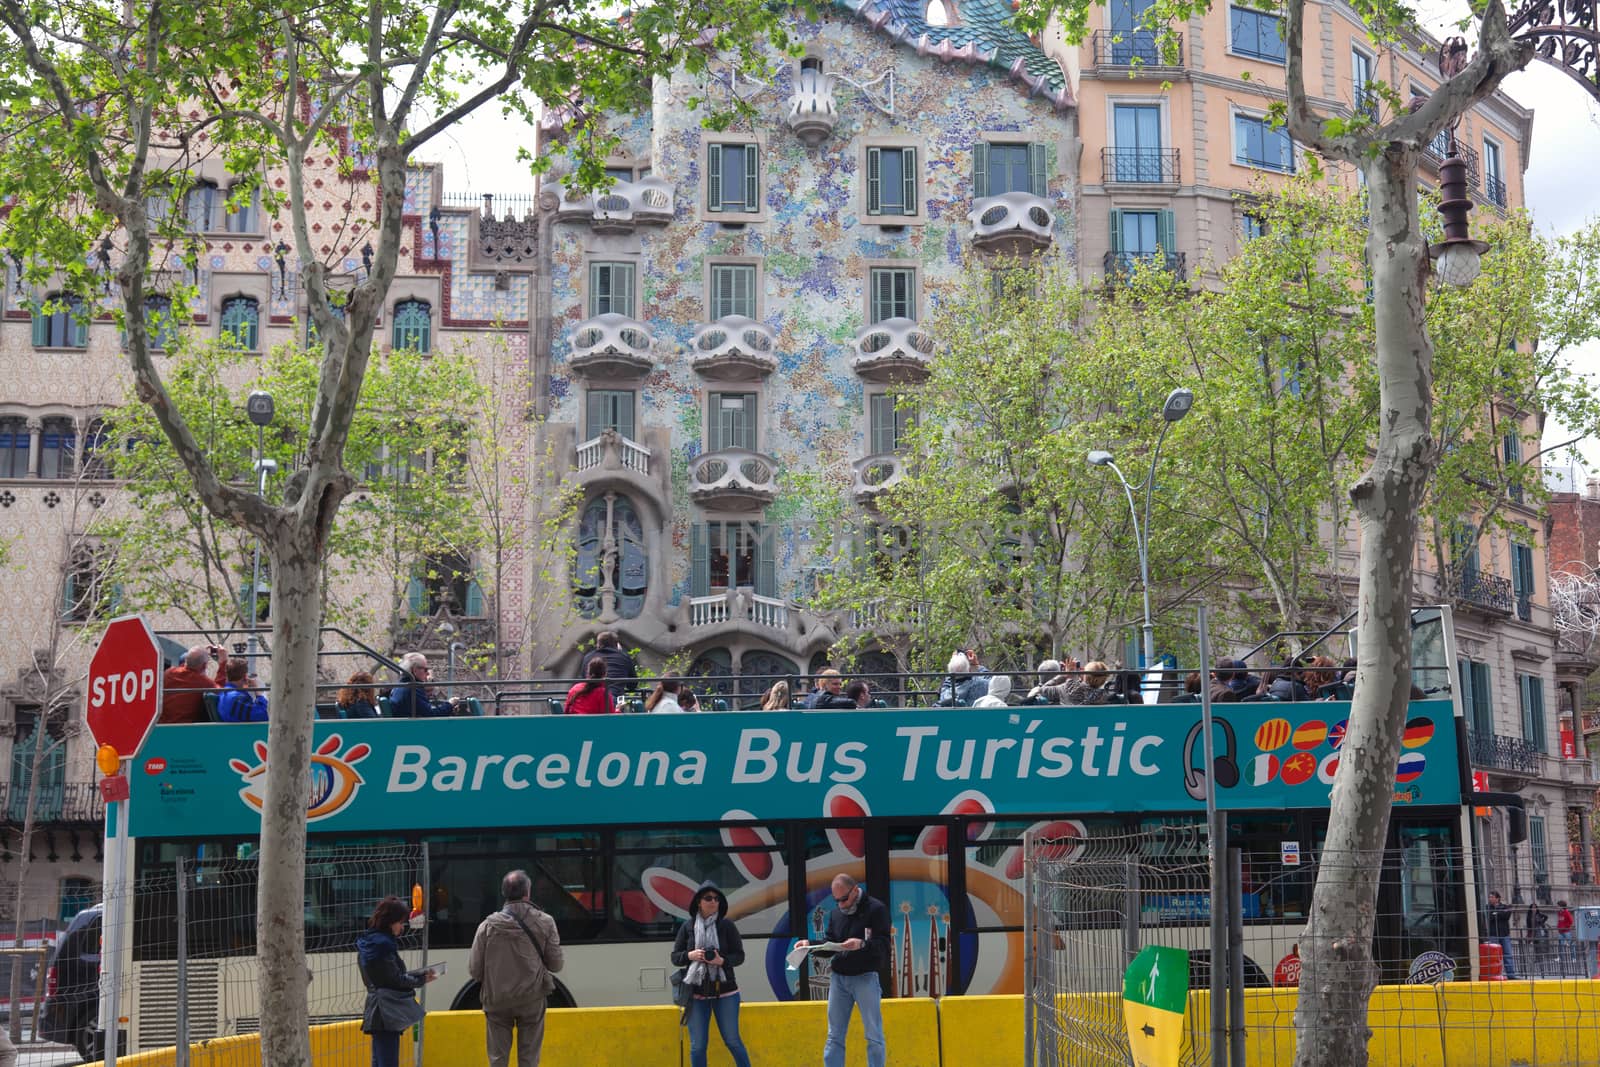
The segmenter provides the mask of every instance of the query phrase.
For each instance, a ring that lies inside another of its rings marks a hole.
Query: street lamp
[[[1490,249],[1488,244],[1470,237],[1468,214],[1472,206],[1467,190],[1467,165],[1459,153],[1456,135],[1459,118],[1446,126],[1446,153],[1439,167],[1440,197],[1439,211],[1445,239],[1429,246],[1429,253],[1434,261],[1436,274],[1446,283],[1458,287],[1467,287],[1480,275],[1482,255]],[[1448,80],[1461,72],[1467,64],[1468,48],[1464,38],[1456,37],[1445,40],[1438,61],[1442,77]]]
[[[1193,407],[1194,395],[1190,389],[1179,387],[1169,392],[1161,411],[1163,425],[1154,450],[1148,474],[1144,484],[1144,512],[1142,525],[1133,497],[1133,488],[1116,464],[1112,453],[1104,450],[1090,451],[1086,458],[1089,465],[1108,467],[1114,472],[1125,491],[1129,505],[1140,562],[1143,593],[1143,666],[1147,671],[1155,662],[1153,626],[1151,613],[1148,544],[1152,490],[1161,448],[1165,437],[1172,424],[1184,418]]]
[[[274,420],[275,404],[270,393],[258,390],[250,393],[247,398],[246,410],[249,421],[258,428],[258,441],[255,467],[258,474],[258,497],[264,498],[266,481],[269,474],[276,470],[276,461],[264,457],[264,430]],[[261,544],[259,536],[256,540],[250,600],[251,615],[248,654],[252,671],[256,669],[254,661],[258,648],[258,638],[256,632],[259,599],[261,588]]]

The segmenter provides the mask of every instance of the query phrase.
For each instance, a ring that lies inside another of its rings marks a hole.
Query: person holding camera
[[[203,690],[224,688],[228,661],[226,649],[218,645],[200,645],[188,649],[177,666],[164,671],[162,708],[158,723],[163,724],[189,724],[206,722],[209,718],[203,703]],[[216,664],[214,677],[205,673],[207,663],[214,660]]]
[[[751,1061],[740,1036],[738,1024],[740,996],[733,969],[745,961],[742,940],[733,922],[726,918],[727,898],[709,879],[700,885],[690,906],[689,917],[679,929],[671,955],[672,965],[687,968],[683,981],[693,992],[684,1019],[690,1035],[690,1067],[706,1067],[710,1022],[714,1014],[718,1030],[736,1067],[750,1067]]]

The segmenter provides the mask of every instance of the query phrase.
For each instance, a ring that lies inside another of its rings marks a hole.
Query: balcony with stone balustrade
[[[865,381],[890,384],[920,383],[928,378],[936,345],[932,334],[911,319],[896,317],[865,326],[852,342],[858,354],[852,361],[853,370]]]
[[[597,233],[632,233],[638,225],[664,225],[672,220],[675,209],[673,187],[662,178],[649,177],[631,181],[615,180],[610,188],[569,195],[568,181],[564,179],[556,183],[556,221],[587,224]]]
[[[571,351],[567,366],[576,375],[586,377],[644,377],[654,369],[653,337],[645,327],[635,320],[619,314],[605,313],[582,321],[573,328],[570,337]]]
[[[759,511],[772,503],[777,493],[778,463],[770,456],[743,449],[725,449],[696,456],[689,464],[689,492],[694,503],[704,507],[735,511]]]
[[[702,325],[696,331],[691,346],[691,367],[705,379],[719,381],[753,381],[763,379],[777,369],[774,333],[764,324],[743,316],[730,315]]]
[[[574,466],[580,477],[597,471],[611,472],[628,471],[645,478],[650,477],[652,454],[649,448],[622,435],[614,429],[608,428],[597,436],[576,446]]]
[[[880,495],[901,482],[906,477],[906,466],[902,456],[892,453],[867,456],[853,462],[853,494],[858,503],[869,504]]]
[[[975,199],[968,217],[973,224],[973,244],[978,250],[1008,255],[1023,255],[1049,248],[1053,242],[1054,213],[1048,200],[1028,192],[1010,192]]]

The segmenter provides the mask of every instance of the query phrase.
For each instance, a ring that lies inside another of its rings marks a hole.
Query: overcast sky
[[[1537,60],[1524,72],[1511,76],[1504,88],[1514,99],[1535,111],[1532,149],[1526,174],[1526,200],[1540,229],[1551,234],[1569,234],[1589,223],[1600,210],[1600,105],[1566,74]],[[534,181],[515,159],[518,146],[533,146],[533,128],[505,119],[490,105],[423,156],[446,164],[446,188],[453,193],[531,193]],[[1600,344],[1579,352],[1575,360],[1589,375],[1600,373]],[[1583,447],[1587,469],[1600,473],[1600,440],[1589,438]],[[1423,18],[1426,26],[1441,36],[1453,32],[1446,18],[1435,15]],[[1570,430],[1552,424],[1546,428],[1547,445],[1571,437]],[[1567,462],[1553,455],[1547,459],[1553,467]],[[1445,10],[1458,6],[1450,0],[1441,0]]]

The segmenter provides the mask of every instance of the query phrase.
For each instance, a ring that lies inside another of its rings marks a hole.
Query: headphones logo
[[[333,733],[317,747],[311,758],[307,822],[314,822],[337,814],[352,803],[364,780],[354,766],[371,754],[371,747],[365,743],[355,744],[342,754],[337,754],[342,744],[342,737]],[[258,812],[263,809],[265,797],[265,779],[268,751],[265,742],[257,740],[252,748],[258,761],[253,765],[236,758],[229,761],[229,767],[239,774],[244,784],[239,793],[241,800]]]
[[[1203,755],[1204,747],[1202,736],[1204,721],[1195,723],[1187,735],[1183,753],[1184,783],[1187,794],[1193,799],[1204,801],[1206,794],[1206,780],[1209,773],[1218,788],[1232,788],[1240,782],[1240,773],[1237,762],[1237,744],[1234,729],[1226,718],[1212,717],[1213,727],[1220,727],[1223,733],[1223,749],[1214,755],[1214,767],[1210,770],[1194,766],[1197,750]]]

